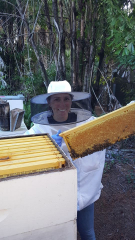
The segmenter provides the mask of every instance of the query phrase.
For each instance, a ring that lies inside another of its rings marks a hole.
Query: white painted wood
[[[71,169],[61,171],[30,175],[29,176],[14,178],[15,179],[4,180],[0,182],[0,240],[13,240],[25,239],[30,240],[29,233],[33,233],[33,231],[37,231],[37,234],[44,234],[50,234],[50,238],[44,238],[45,239],[49,240],[52,239],[57,239],[61,240],[68,239],[76,239],[75,235],[73,230],[73,234],[71,238],[56,238],[55,230],[61,229],[62,224],[70,224],[70,222],[76,222],[77,206],[77,175],[76,170],[73,166]],[[13,238],[13,236],[17,235],[23,236],[24,232],[26,234],[26,238]],[[48,232],[48,230],[51,226],[53,230]],[[43,237],[39,238],[37,236],[36,240],[43,239]],[[70,232],[70,228],[66,231]],[[60,230],[59,234],[61,234],[61,230]],[[67,230],[63,230],[63,233]],[[57,228],[58,224],[60,226]]]
[[[25,121],[22,121],[21,126],[21,127],[12,132],[8,131],[1,131],[0,129],[0,138],[5,137],[19,136],[24,135],[24,134],[27,130],[27,128],[24,122]]]
[[[15,108],[23,109],[23,100],[7,100],[8,103],[9,101],[10,109],[11,110]]]
[[[75,220],[71,221],[57,225],[49,227],[36,230],[25,233],[23,233],[11,236],[5,238],[0,238],[0,240],[76,240],[77,238],[76,220],[74,221]]]

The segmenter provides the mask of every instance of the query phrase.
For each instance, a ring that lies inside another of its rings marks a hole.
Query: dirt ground
[[[135,240],[135,137],[122,141],[112,146],[107,149],[105,167],[102,182],[104,186],[102,190],[101,196],[99,200],[95,202],[95,226],[96,240]],[[77,240],[81,239],[78,233]]]

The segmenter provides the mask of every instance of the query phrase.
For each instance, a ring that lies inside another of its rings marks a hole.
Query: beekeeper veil
[[[90,118],[92,114],[91,113],[91,97],[90,93],[84,92],[73,92],[72,93],[70,84],[65,80],[63,81],[51,81],[48,87],[47,92],[48,93],[36,96],[31,99],[31,119],[33,123],[45,125],[50,124],[48,121],[48,117],[52,115],[53,114],[49,107],[47,99],[53,95],[55,94],[66,93],[70,94],[72,97],[72,103],[70,112],[74,112],[77,115],[76,122],[79,122],[84,121]]]

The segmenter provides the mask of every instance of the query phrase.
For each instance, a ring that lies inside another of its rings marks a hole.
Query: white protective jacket
[[[77,182],[78,186],[77,193],[77,211],[81,210],[96,201],[100,196],[101,190],[103,186],[101,182],[103,171],[105,160],[105,150],[96,152],[90,155],[86,156],[82,158],[79,158],[73,161],[72,160],[71,158],[64,140],[63,140],[61,148],[72,162],[76,168],[77,170]],[[49,125],[34,124],[34,126],[24,134],[29,134],[50,133],[50,137],[51,136],[57,133],[58,130],[61,130],[63,132],[81,124],[92,120],[95,118],[93,116],[88,119],[82,122],[73,123],[69,124],[57,125]],[[78,121],[80,117],[81,119],[81,114],[79,115],[78,113],[77,118]]]

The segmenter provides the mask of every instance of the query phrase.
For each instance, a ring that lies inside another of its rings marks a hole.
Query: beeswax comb
[[[52,170],[59,169],[65,166],[66,162],[65,160],[66,158],[62,151],[60,149],[51,138],[49,135],[45,134],[41,134],[37,135],[32,135],[16,137],[5,138],[1,138],[0,141],[0,179],[9,177],[14,176],[24,175],[34,173],[38,173],[40,172]]]
[[[123,139],[125,139],[135,134],[135,103],[132,103],[128,105],[116,110],[112,112],[97,118],[89,122],[88,122],[64,132],[59,135],[63,137],[71,156],[74,160],[80,157],[83,157],[98,151],[102,150],[111,145]]]

